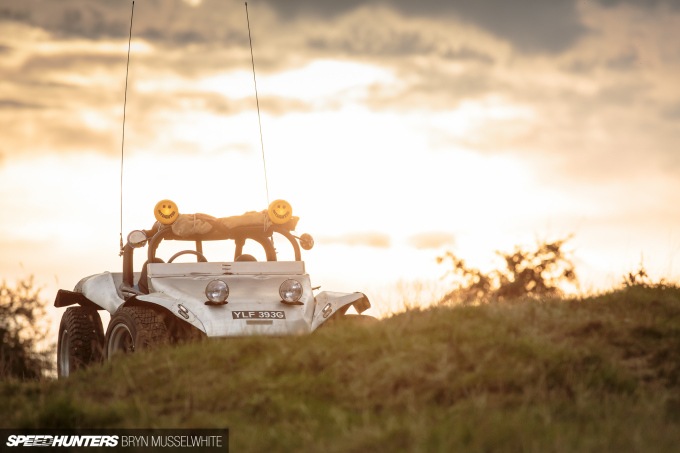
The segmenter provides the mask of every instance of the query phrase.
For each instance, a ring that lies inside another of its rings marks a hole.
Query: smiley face
[[[162,224],[169,225],[175,222],[179,216],[179,212],[177,206],[173,201],[165,199],[157,203],[154,209],[154,215],[157,220]]]
[[[279,199],[274,201],[269,205],[268,212],[269,217],[272,222],[276,224],[284,224],[288,222],[292,217],[292,207],[288,202],[284,200]]]

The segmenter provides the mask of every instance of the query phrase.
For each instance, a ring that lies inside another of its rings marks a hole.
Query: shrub
[[[39,298],[40,289],[35,287],[32,277],[17,282],[16,288],[12,289],[3,281],[0,287],[0,378],[13,377],[27,380],[40,378],[47,371],[51,369],[49,358],[53,350],[38,351],[38,345],[46,336],[46,332],[41,330],[39,323],[45,316],[45,302]]]
[[[454,277],[455,288],[443,297],[443,301],[458,301],[466,303],[477,301],[504,300],[519,298],[527,296],[561,296],[563,292],[560,287],[563,283],[576,284],[577,280],[573,264],[562,248],[568,238],[551,242],[545,241],[539,242],[535,250],[528,250],[517,245],[511,253],[495,252],[504,259],[506,268],[484,273],[478,269],[467,267],[464,260],[458,258],[451,251],[436,259],[439,264],[450,263],[453,267],[445,274]]]

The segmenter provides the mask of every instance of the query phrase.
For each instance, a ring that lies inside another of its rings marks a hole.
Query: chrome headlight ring
[[[303,293],[302,285],[299,281],[292,279],[287,279],[280,285],[279,292],[282,302],[290,304],[301,304],[299,301]]]
[[[208,283],[205,290],[205,294],[209,301],[216,304],[221,304],[225,303],[229,295],[229,288],[227,284],[222,280],[216,279]]]

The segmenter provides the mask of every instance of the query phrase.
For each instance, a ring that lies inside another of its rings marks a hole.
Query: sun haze
[[[444,272],[434,259],[448,249],[482,269],[493,265],[494,251],[535,242],[535,237],[574,237],[569,243],[583,288],[608,288],[643,258],[652,276],[677,279],[679,273],[680,113],[680,10],[672,2],[610,1],[533,2],[529,1],[317,2],[297,1],[248,3],[270,198],[288,200],[299,218],[298,231],[318,236],[317,247],[303,255],[314,284],[329,290],[362,291],[373,297],[397,281],[438,279]],[[121,133],[131,4],[124,2],[40,1],[2,2],[0,9],[0,212],[0,276],[9,280],[31,273],[46,287],[43,296],[51,299],[58,288],[71,289],[80,278],[106,270],[119,271]],[[152,225],[158,200],[173,199],[182,213],[202,212],[219,217],[268,208],[244,3],[234,0],[173,1],[135,3],[126,109],[122,233]]]

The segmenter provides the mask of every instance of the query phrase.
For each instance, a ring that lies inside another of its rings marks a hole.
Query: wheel
[[[161,314],[152,308],[143,306],[120,307],[111,318],[106,334],[106,355],[108,359],[118,353],[130,353],[136,350],[152,348],[167,343],[169,339],[168,329]]]
[[[77,369],[102,360],[104,343],[104,334],[101,319],[96,310],[78,306],[67,308],[62,317],[59,328],[57,354],[58,377],[63,378],[67,377]]]

